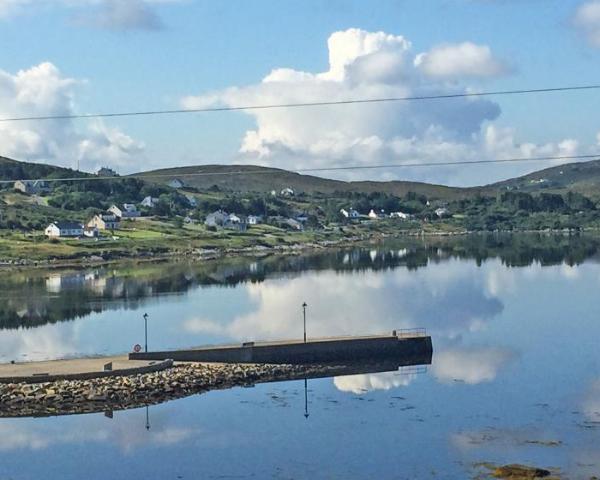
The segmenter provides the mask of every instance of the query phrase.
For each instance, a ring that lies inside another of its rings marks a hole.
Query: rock
[[[545,469],[539,468],[516,464],[502,466],[496,467],[492,473],[492,476],[503,479],[526,480],[530,479],[545,478],[550,476],[551,472]]]

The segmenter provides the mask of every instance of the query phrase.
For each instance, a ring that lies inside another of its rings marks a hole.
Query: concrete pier
[[[82,380],[96,378],[134,375],[150,373],[168,369],[174,364],[166,359],[162,361],[131,361],[124,355],[120,356],[84,358],[4,364],[0,364],[0,384],[21,383],[41,383],[62,380]]]
[[[272,342],[248,342],[241,345],[231,345],[204,347],[180,350],[129,353],[129,360],[160,360],[171,359],[175,361],[198,362],[273,364],[310,364],[367,360],[371,361],[393,357],[399,360],[402,367],[402,359],[407,359],[405,365],[431,364],[432,348],[431,337],[420,334],[403,336],[393,335],[354,337],[332,337],[311,339],[306,342],[299,340]]]

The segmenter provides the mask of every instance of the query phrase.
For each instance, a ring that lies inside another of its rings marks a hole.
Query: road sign
[[[141,351],[141,347],[142,348],[140,344],[136,344],[133,348],[133,349],[135,353],[139,353]]]

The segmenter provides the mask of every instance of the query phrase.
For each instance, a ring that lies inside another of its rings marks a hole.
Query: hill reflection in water
[[[542,265],[576,265],[598,256],[600,239],[586,236],[537,235],[477,235],[465,237],[438,239],[410,239],[389,241],[375,245],[312,252],[299,255],[274,255],[261,258],[238,257],[196,262],[183,261],[166,263],[141,264],[129,263],[119,267],[104,267],[81,270],[25,271],[0,273],[0,329],[30,328],[80,318],[107,310],[138,309],[149,299],[167,295],[180,295],[195,289],[210,286],[232,287],[245,282],[255,283],[277,278],[290,278],[307,271],[357,272],[378,271],[402,268],[414,270],[452,259],[474,260],[479,266],[488,259],[500,259],[505,266],[526,266],[535,263]]]

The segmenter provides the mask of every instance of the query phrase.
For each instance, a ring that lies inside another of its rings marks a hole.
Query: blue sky
[[[304,99],[311,102],[335,95],[337,99],[391,92],[415,93],[550,87],[599,83],[600,5],[598,1],[499,0],[393,1],[308,1],[79,0],[0,0],[0,117],[62,112],[82,113],[173,108],[203,105],[230,105]],[[125,173],[151,167],[208,163],[251,163],[295,168],[396,162],[431,161],[592,152],[598,151],[598,91],[572,93],[493,98],[486,107],[455,103],[437,107],[427,101],[406,111],[398,108],[369,109],[363,112],[342,107],[265,115],[226,113],[115,120],[8,124],[0,125],[1,154],[17,158],[93,169],[106,163]],[[548,164],[530,164],[481,169],[418,169],[369,173],[373,178],[407,178],[456,184],[474,184],[507,177]],[[346,45],[361,45],[343,63],[347,73],[343,78],[330,72],[328,40],[336,32],[341,32],[336,49],[346,55]],[[273,69],[291,68],[267,84],[263,80]],[[417,66],[417,55],[424,54],[424,61]],[[352,178],[363,178],[366,173],[352,173]]]

